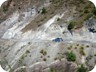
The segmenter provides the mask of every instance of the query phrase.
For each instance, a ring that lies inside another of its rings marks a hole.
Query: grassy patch
[[[78,67],[77,72],[88,72],[86,67],[83,66],[85,65],[80,65],[82,66]]]
[[[67,60],[70,61],[76,61],[76,55],[71,51],[72,52],[68,52],[67,55]]]

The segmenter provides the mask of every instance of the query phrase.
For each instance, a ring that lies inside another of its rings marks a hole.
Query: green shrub
[[[80,48],[80,53],[81,55],[85,55],[84,48],[82,45]]]
[[[69,30],[73,29],[76,24],[76,22],[74,21],[70,21],[68,26],[68,30]]]
[[[83,66],[85,65],[81,65],[78,69],[77,72],[87,72],[87,68],[85,67]]]
[[[40,52],[41,54],[45,56],[47,53],[47,52],[42,49]]]
[[[96,7],[93,11],[93,14],[96,15]]]
[[[9,9],[5,6],[3,8],[4,13],[5,12]]]
[[[80,0],[81,3],[84,3],[84,0]]]
[[[60,18],[57,18],[57,21],[60,21]]]
[[[45,59],[44,57],[43,61],[47,61],[46,57]]]
[[[26,53],[30,53],[30,51],[28,50],[26,50]]]
[[[43,6],[41,14],[45,14],[47,11]]]
[[[96,54],[93,55],[96,56]]]
[[[84,13],[89,13],[88,9],[86,9],[85,8]]]
[[[68,52],[67,55],[67,60],[70,61],[76,61],[76,55],[71,51],[72,52]]]

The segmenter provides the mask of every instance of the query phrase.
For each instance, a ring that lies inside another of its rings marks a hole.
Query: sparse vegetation
[[[50,58],[50,56],[47,57]]]
[[[83,13],[81,13],[80,16],[81,17],[85,14]]]
[[[72,45],[71,44],[68,48],[68,50],[71,50],[72,49]]]
[[[41,14],[45,14],[47,11],[43,6]]]
[[[20,59],[18,63],[19,66],[23,66],[24,64],[23,63],[24,57],[25,59],[25,54],[23,54]]]
[[[49,72],[57,72],[56,69],[51,68]]]
[[[93,13],[96,17],[96,7],[93,11]]]
[[[83,66],[85,65],[81,65],[80,68],[79,66],[77,72],[88,72],[86,67]]]
[[[85,8],[84,13],[89,13],[89,11],[90,10],[86,9]]]
[[[8,8],[5,6],[3,6],[3,10],[4,12],[8,11]]]
[[[11,68],[9,72],[14,72],[14,69]]]
[[[57,18],[57,21],[60,21],[60,18]]]
[[[80,0],[81,3],[85,2],[83,1],[85,0]]]
[[[44,57],[43,61],[47,61],[46,57],[45,59]]]
[[[42,58],[43,58],[43,56],[39,57]]]
[[[84,8],[84,10],[89,8],[89,5],[86,5]]]
[[[54,60],[57,60],[59,58],[54,58]]]
[[[71,50],[71,47],[68,47],[68,50]]]
[[[96,54],[93,55],[96,56]]]
[[[26,72],[26,69],[22,68],[18,71],[21,72]]]
[[[85,18],[85,20],[87,20],[93,16],[93,13],[89,13]]]
[[[77,47],[74,48],[77,49]]]
[[[91,60],[93,56],[91,55],[90,55],[87,57],[86,58],[87,61]]]
[[[29,46],[31,43],[32,42],[28,42]]]
[[[37,26],[40,27],[42,25],[40,24]]]
[[[76,22],[74,21],[70,21],[68,27],[69,32],[71,29],[73,29],[76,24]]]
[[[85,55],[84,48],[82,45],[80,48],[80,53],[81,55]]]
[[[47,53],[47,52],[42,49],[40,52],[41,54],[45,56]]]
[[[26,54],[29,53],[31,52],[28,50],[26,50]]]
[[[76,55],[71,51],[72,52],[68,52],[67,55],[67,60],[70,61],[76,61]]]
[[[79,44],[76,45],[79,46]]]
[[[19,11],[21,8],[22,7],[18,7]]]
[[[24,45],[20,47],[22,48],[21,49],[25,47],[25,45]]]
[[[89,45],[86,45],[87,48],[89,48]]]

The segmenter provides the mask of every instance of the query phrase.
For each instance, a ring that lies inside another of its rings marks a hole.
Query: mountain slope
[[[96,63],[96,44],[95,46],[96,40],[96,10],[94,6],[90,1],[86,0],[8,0],[1,6],[0,11],[0,62],[3,68],[11,72],[56,72],[78,72],[76,71],[80,69],[80,66],[89,71],[92,70]]]

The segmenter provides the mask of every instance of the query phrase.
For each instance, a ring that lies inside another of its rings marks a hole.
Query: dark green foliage
[[[81,3],[84,3],[84,0],[80,0]]]
[[[60,18],[57,18],[57,21],[60,21]]]
[[[4,13],[5,12],[9,9],[5,6],[3,8]]]
[[[40,52],[41,54],[45,56],[47,53],[47,52],[42,49]]]
[[[96,7],[93,11],[93,14],[96,15]]]
[[[44,57],[43,61],[47,61],[46,57],[45,59]]]
[[[78,69],[77,72],[88,72],[86,67],[83,66],[85,65],[81,65]]]
[[[70,61],[76,61],[76,55],[71,51],[72,52],[68,52],[67,55],[67,60]]]
[[[76,23],[75,21],[70,21],[68,26],[68,30],[69,30],[73,29]]]
[[[96,54],[93,55],[96,56]]]
[[[26,50],[26,53],[30,53],[30,51],[28,50]]]
[[[85,9],[84,13],[89,13],[88,9]]]
[[[43,6],[41,14],[45,14],[47,11]]]

